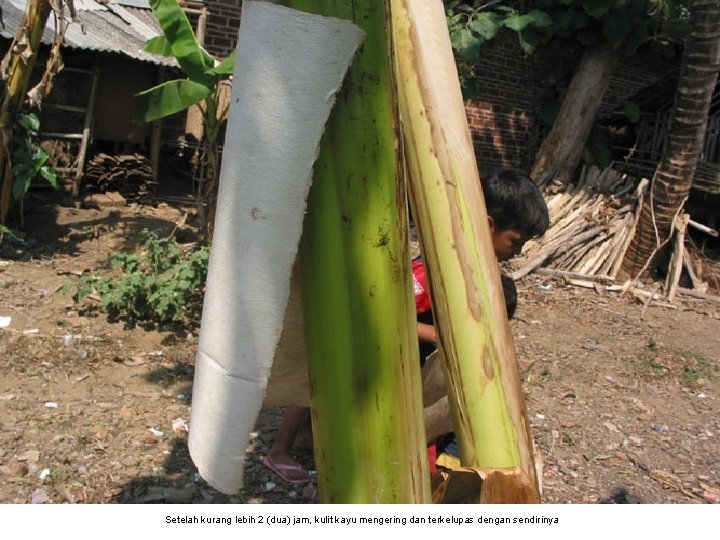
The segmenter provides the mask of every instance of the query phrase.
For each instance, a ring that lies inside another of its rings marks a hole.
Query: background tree
[[[0,108],[0,129],[3,141],[0,145],[0,170],[1,174],[0,205],[0,226],[4,226],[7,221],[13,201],[18,199],[18,195],[25,193],[26,189],[20,190],[15,188],[15,177],[10,157],[13,153],[13,131],[18,122],[19,115],[27,98],[27,92],[33,69],[36,63],[44,29],[49,16],[53,9],[57,9],[61,25],[56,33],[55,43],[46,74],[34,94],[36,104],[50,89],[52,75],[58,65],[59,49],[63,35],[63,11],[66,6],[74,15],[73,0],[65,0],[55,4],[49,0],[29,0],[24,20],[18,28],[16,35],[2,63],[2,104]],[[26,134],[31,124],[25,121],[24,127]],[[27,175],[23,175],[23,184],[27,183]],[[36,172],[40,171],[44,165],[43,160]],[[35,159],[33,166],[40,161]]]
[[[606,147],[595,148],[593,153],[587,152],[586,143],[593,127],[615,65],[622,55],[633,55],[640,49],[654,48],[673,43],[683,31],[683,2],[676,0],[536,0],[528,2],[481,3],[477,2],[447,2],[449,22],[454,46],[461,60],[471,62],[479,56],[502,27],[516,32],[519,45],[526,54],[532,54],[536,64],[539,95],[543,100],[538,106],[536,122],[541,133],[551,125],[532,166],[532,177],[541,184],[551,179],[563,184],[570,182],[584,152],[587,159],[601,162],[610,155]],[[460,71],[468,74],[467,66]]]
[[[172,115],[198,104],[203,120],[203,150],[204,178],[198,197],[198,208],[201,229],[207,240],[211,239],[215,213],[219,167],[218,141],[221,128],[227,117],[227,106],[221,107],[221,83],[231,78],[235,60],[235,51],[219,62],[200,46],[186,15],[176,0],[148,0],[164,34],[149,41],[146,46],[146,51],[165,56],[174,56],[188,78],[171,80],[137,94],[135,104],[135,120],[142,122],[149,122]]]
[[[720,69],[720,3],[716,0],[692,0],[690,7],[690,32],[684,47],[679,78],[665,151],[650,186],[650,195],[644,201],[637,230],[623,262],[623,269],[634,278],[639,272],[650,273],[657,265],[658,257],[672,234],[674,220],[681,211],[689,193],[704,140],[709,109]]]

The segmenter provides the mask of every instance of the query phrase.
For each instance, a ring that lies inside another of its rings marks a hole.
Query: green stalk
[[[316,462],[320,499],[326,503],[422,503],[430,501],[420,387],[415,313],[411,290],[404,183],[396,136],[398,125],[389,54],[389,21],[386,1],[300,1],[283,2],[292,7],[326,15],[352,20],[366,32],[366,38],[350,69],[326,127],[310,193],[301,246],[301,261]]]
[[[391,0],[400,110],[405,137],[412,199],[430,279],[433,310],[445,359],[444,367],[463,465],[481,469],[504,469],[511,472],[513,488],[523,486],[511,500],[515,502],[538,500],[533,453],[515,355],[504,304],[497,261],[492,246],[484,202],[442,4],[407,0]],[[510,502],[506,499],[487,502]]]

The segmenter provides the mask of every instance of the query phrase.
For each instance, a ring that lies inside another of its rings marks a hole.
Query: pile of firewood
[[[599,291],[630,292],[647,303],[661,295],[671,302],[675,295],[679,294],[720,302],[720,297],[707,293],[708,284],[695,268],[697,261],[690,254],[685,244],[687,226],[702,228],[707,234],[718,235],[715,230],[694,222],[687,213],[678,215],[674,223],[672,254],[665,282],[651,291],[644,289],[641,283],[632,278],[620,284],[616,281],[625,255],[636,229],[640,212],[649,183],[648,178],[640,180],[609,168],[603,171],[595,167],[583,170],[577,183],[560,192],[545,194],[550,216],[550,226],[543,237],[527,243],[521,256],[506,264],[512,279],[518,279],[531,273],[560,278],[570,284],[594,288]],[[692,288],[681,287],[681,274],[687,276]]]
[[[118,192],[127,200],[145,204],[153,204],[156,183],[153,178],[152,166],[149,158],[141,154],[110,155],[103,153],[98,153],[87,162],[82,180],[81,189],[82,193],[95,193]]]
[[[610,168],[603,171],[595,167],[583,170],[579,180],[562,192],[546,195],[550,219],[550,227],[542,238],[528,242],[521,256],[511,262],[512,279],[518,279],[534,271],[542,270],[546,273],[581,281],[594,282],[613,282],[618,274],[624,256],[634,233],[647,180],[642,180],[638,186],[635,178],[617,172]]]

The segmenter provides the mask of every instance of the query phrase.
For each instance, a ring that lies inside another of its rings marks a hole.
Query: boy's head
[[[519,254],[524,244],[530,239],[544,234],[549,225],[549,216],[547,206],[540,190],[526,173],[518,170],[507,169],[482,179],[482,187],[491,230],[493,245],[498,260],[502,261],[507,260]]]

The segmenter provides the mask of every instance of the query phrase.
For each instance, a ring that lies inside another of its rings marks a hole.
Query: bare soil
[[[8,327],[0,329],[0,497],[1,503],[316,503],[316,483],[297,487],[280,480],[257,461],[271,444],[282,410],[263,410],[247,450],[246,489],[233,497],[218,493],[200,478],[187,452],[185,424],[189,419],[197,329],[162,330],[110,320],[86,303],[77,306],[61,288],[83,272],[107,273],[110,253],[134,249],[141,228],[177,236],[182,243],[195,240],[191,207],[178,205],[83,208],[72,201],[43,195],[27,203],[25,244],[3,243],[0,255],[0,317],[12,317]],[[528,414],[543,463],[543,501],[550,503],[639,502],[652,503],[713,503],[720,499],[720,304],[683,297],[669,308],[656,300],[646,305],[632,297],[604,294],[530,276],[519,282],[519,306],[512,327],[519,360],[532,365],[524,377]],[[298,459],[312,470],[312,453],[298,450]]]

